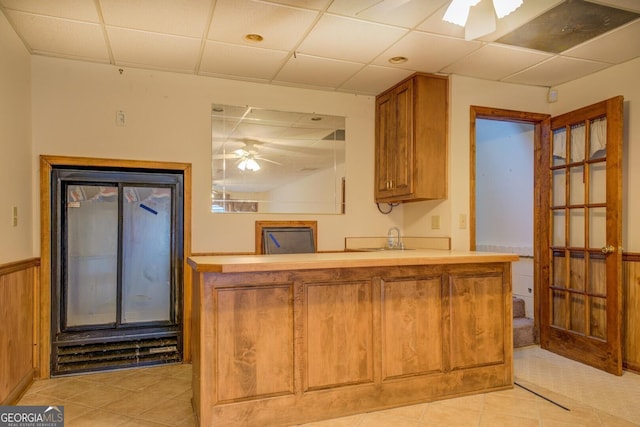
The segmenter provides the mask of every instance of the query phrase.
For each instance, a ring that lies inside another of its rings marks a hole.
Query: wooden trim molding
[[[0,265],[0,276],[6,275],[11,273],[28,269],[34,267],[40,267],[40,258],[31,258],[28,259],[12,262]]]
[[[51,330],[51,193],[51,172],[54,167],[84,167],[107,168],[152,169],[179,172],[183,173],[184,196],[183,245],[184,260],[183,265],[183,360],[188,363],[191,359],[191,318],[192,276],[191,269],[187,263],[187,259],[191,254],[191,235],[192,221],[191,208],[192,166],[188,163],[153,161],[110,159],[40,155],[40,235],[41,254],[40,265],[40,283],[39,292],[40,296],[39,341],[40,345],[39,358],[39,369],[36,375],[40,378],[50,378]]]

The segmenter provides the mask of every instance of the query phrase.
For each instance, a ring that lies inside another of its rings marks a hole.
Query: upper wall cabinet
[[[448,114],[448,77],[417,73],[399,83],[376,97],[376,125],[375,196],[376,202],[391,203],[435,199],[445,199],[447,195],[447,136]]]

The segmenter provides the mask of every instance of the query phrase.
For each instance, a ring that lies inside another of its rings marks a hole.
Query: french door
[[[620,96],[552,118],[549,135],[550,143],[543,150],[543,169],[548,175],[548,184],[542,191],[542,230],[546,243],[541,253],[540,298],[540,347],[617,375],[622,373],[621,333],[622,225],[621,204],[623,112],[623,98]]]
[[[52,310],[52,374],[59,374],[157,363],[181,361],[182,352],[181,310],[182,268],[182,174],[126,171],[64,169],[52,170],[53,229]]]

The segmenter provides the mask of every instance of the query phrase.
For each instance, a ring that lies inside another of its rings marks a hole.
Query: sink
[[[384,251],[397,251],[410,250],[414,250],[409,248],[404,248],[384,247],[373,247],[369,248],[358,248],[354,250],[361,251],[373,252]]]

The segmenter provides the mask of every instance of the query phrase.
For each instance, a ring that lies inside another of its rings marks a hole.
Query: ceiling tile
[[[578,58],[587,59],[615,64],[618,64],[640,56],[640,43],[629,43],[628,40],[640,40],[640,19],[630,24],[607,34],[606,36],[597,38],[586,42],[570,50],[563,52],[563,55]]]
[[[200,48],[200,40],[198,39],[147,32],[136,30],[131,30],[114,27],[106,27],[116,65],[125,65],[142,66],[184,72],[194,72]]]
[[[210,0],[99,0],[106,25],[136,29],[147,31],[192,37],[202,37],[208,23],[208,19],[212,5]]]
[[[98,14],[94,2],[83,0],[59,0],[53,1],[31,0],[0,0],[0,4],[9,9],[35,13],[52,17],[58,17],[96,23],[100,22]]]
[[[482,42],[472,41],[466,41],[461,39],[418,32],[412,32],[405,37],[386,51],[374,61],[374,65],[387,66],[394,66],[387,61],[390,57],[403,56],[408,58],[407,62],[400,64],[394,67],[425,72],[438,72],[443,68],[451,64],[482,46]]]
[[[407,30],[380,24],[371,23],[333,15],[324,15],[318,23],[298,48],[301,53],[329,58],[335,58],[348,61],[367,63],[369,62],[405,34]]]
[[[517,72],[552,57],[553,55],[531,50],[520,49],[494,44],[489,44],[475,51],[451,65],[443,69],[441,72],[459,74],[479,78],[493,80],[500,80]]]
[[[211,41],[207,41],[200,67],[200,73],[210,73],[218,75],[236,76],[260,79],[271,80],[282,66],[288,56],[287,52],[256,48]]]
[[[591,74],[607,67],[607,64],[596,62],[570,58],[560,57],[555,57],[547,61],[504,79],[505,82],[520,83],[550,87]]]
[[[219,41],[250,46],[255,46],[255,42],[243,40],[246,34],[254,33],[262,35],[264,39],[260,44],[261,48],[289,51],[296,47],[303,36],[307,32],[318,16],[318,12],[278,5],[248,0],[217,0],[208,36],[209,40]]]
[[[316,57],[300,54],[295,57],[290,59],[274,80],[275,82],[288,83],[327,88],[334,88],[339,86],[355,74],[362,66],[362,64]]]
[[[101,26],[97,24],[49,17],[14,11],[6,11],[9,17],[22,36],[29,48],[35,52],[39,52],[51,55],[57,55],[95,61],[109,61],[107,47],[105,43]]]
[[[339,88],[341,90],[355,91],[361,93],[367,93],[373,95],[377,95],[413,73],[413,71],[396,68],[373,66],[366,67],[350,79]]]
[[[328,10],[328,12],[353,17],[364,20],[393,25],[408,28],[413,28],[443,5],[449,3],[449,0],[414,1],[390,0],[383,2],[377,0],[334,0]]]
[[[317,10],[323,10],[330,4],[332,0],[265,0],[269,2],[292,6],[301,8]]]

